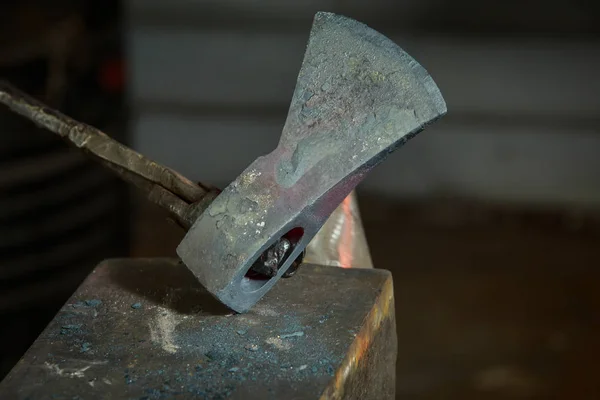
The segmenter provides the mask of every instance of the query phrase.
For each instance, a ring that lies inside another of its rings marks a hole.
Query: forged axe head
[[[195,222],[176,250],[178,255],[206,288],[225,305],[238,312],[246,312],[275,284],[322,226],[333,211],[370,170],[390,153],[428,125],[446,113],[446,106],[439,89],[423,67],[387,38],[359,22],[335,14],[320,12],[315,17],[304,59],[281,138],[277,148],[271,153],[256,160],[211,203]],[[294,247],[274,278],[262,280],[247,279],[245,275],[256,259],[275,242],[290,232]]]

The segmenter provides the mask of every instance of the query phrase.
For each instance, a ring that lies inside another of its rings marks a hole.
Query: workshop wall
[[[2,106],[0,115],[0,322],[0,379],[9,371],[91,270],[102,258],[123,256],[129,253],[130,229],[129,187],[101,166],[68,146],[54,134],[40,128]],[[121,58],[120,1],[63,0],[50,2],[39,0],[19,0],[0,2],[0,77],[72,117],[107,131],[118,140],[127,141],[125,125],[127,121],[122,91],[112,78]]]
[[[439,85],[448,103],[449,115],[409,143],[380,167],[360,186],[361,191],[404,198],[451,197],[497,201],[583,205],[600,205],[600,137],[598,133],[600,49],[595,38],[600,28],[592,20],[593,6],[564,1],[552,8],[547,2],[535,1],[524,4],[514,1],[490,4],[465,0],[458,2],[424,1],[286,1],[276,0],[252,1],[128,0],[129,89],[134,111],[133,146],[190,177],[224,186],[259,155],[269,152],[277,143],[303,55],[314,12],[320,9],[342,13],[367,23],[393,39],[427,69]]]

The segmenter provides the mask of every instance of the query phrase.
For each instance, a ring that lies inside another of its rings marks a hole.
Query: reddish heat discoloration
[[[388,319],[393,318],[394,308],[393,282],[391,276],[385,283],[378,299],[370,313],[369,313],[361,330],[357,335],[346,356],[337,371],[333,379],[321,396],[320,400],[327,400],[340,399],[344,397],[345,385],[349,377],[357,371],[369,350],[373,344],[373,340],[384,322]]]

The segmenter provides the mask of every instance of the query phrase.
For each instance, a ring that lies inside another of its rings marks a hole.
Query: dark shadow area
[[[248,33],[289,31],[304,32],[309,29],[315,12],[324,11],[338,13],[361,21],[376,29],[389,33],[402,32],[440,33],[483,38],[498,38],[507,35],[517,37],[525,35],[532,37],[563,38],[600,37],[600,26],[598,22],[600,3],[585,0],[569,1],[547,1],[539,0],[524,2],[517,0],[490,3],[471,0],[454,1],[430,0],[422,2],[388,2],[377,1],[369,8],[361,2],[326,2],[302,7],[296,6],[296,12],[287,11],[292,6],[237,2],[225,4],[208,2],[189,3],[182,7],[168,7],[157,2],[136,9],[132,16],[132,23],[169,29],[186,27],[216,31],[243,31]]]

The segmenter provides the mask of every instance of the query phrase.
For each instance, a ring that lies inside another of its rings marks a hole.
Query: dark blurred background
[[[0,113],[0,375],[4,376],[100,259],[127,254],[130,250],[130,202],[127,186],[46,131],[40,129],[2,107]],[[106,130],[120,140],[127,140],[127,114],[124,100],[122,6],[118,1],[19,1],[0,2],[0,76],[55,107],[76,118]]]
[[[391,270],[394,274],[399,345],[397,392],[402,399],[600,399],[600,161],[600,4],[589,1],[542,1],[340,0],[174,0],[62,1],[4,1],[0,6],[0,74],[76,118],[95,125],[142,152],[196,180],[224,186],[259,155],[269,152],[278,142],[315,11],[338,12],[367,23],[398,43],[430,72],[447,100],[449,114],[393,155],[359,186],[359,202],[375,267]],[[165,220],[165,215],[48,134],[4,112],[0,115],[0,291],[0,373],[9,369],[98,260],[116,255],[151,256],[172,255],[183,233]]]

